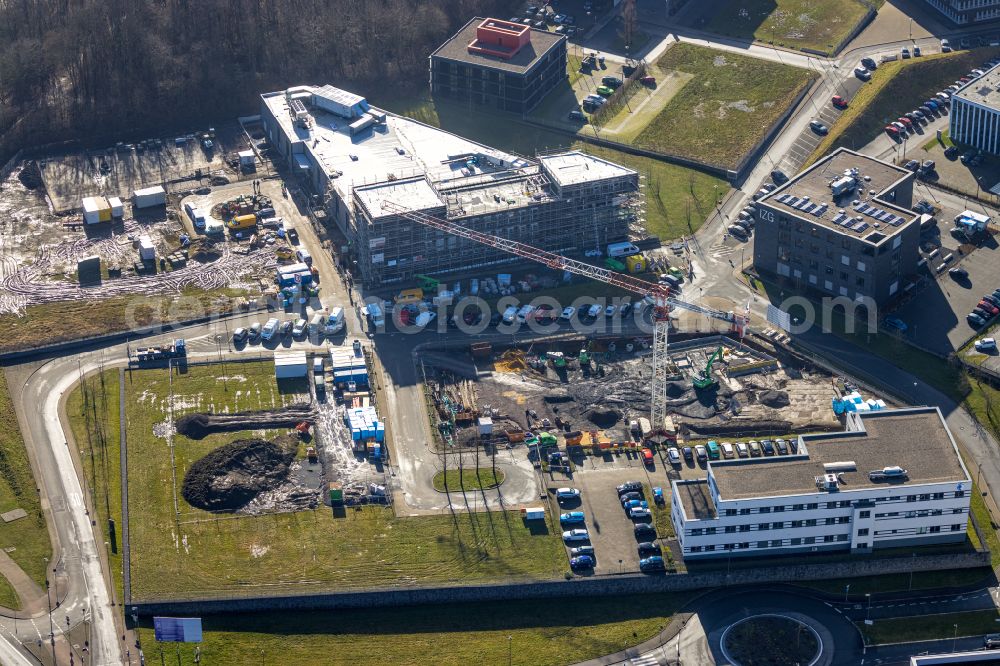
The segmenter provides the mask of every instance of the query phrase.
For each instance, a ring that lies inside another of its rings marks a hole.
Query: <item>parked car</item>
[[[957,156],[959,151],[957,147],[953,146],[949,146],[949,147],[945,149],[944,154],[946,158],[953,160]]]
[[[580,498],[581,492],[578,488],[565,487],[557,488],[556,493],[557,499],[562,500],[575,499]]]
[[[830,128],[825,125],[817,120],[809,120],[809,127],[817,134],[825,134],[830,131]]]
[[[648,508],[648,502],[640,499],[632,499],[622,502],[623,509],[628,510],[634,508]]]
[[[765,439],[760,442],[761,449],[763,450],[764,455],[770,456],[775,454],[775,449],[773,444],[771,440]]]
[[[661,546],[654,542],[641,542],[637,545],[637,549],[640,556],[647,555],[659,555],[662,551]]]
[[[842,96],[838,95],[834,95],[832,98],[832,103],[835,107],[843,109],[848,107],[848,102]]]
[[[997,344],[995,338],[990,337],[986,337],[975,341],[974,345],[976,350],[982,352],[991,352],[997,350]]]
[[[913,56],[915,57],[919,57],[922,55],[920,47],[915,45],[913,48]]]
[[[660,556],[651,556],[640,560],[640,571],[660,571],[665,569],[665,564],[663,558]]]
[[[979,302],[978,307],[989,313],[993,316],[1000,314],[1000,308],[984,299]]]
[[[906,125],[898,121],[894,121],[890,124],[894,127],[901,133],[906,135],[907,129]]]
[[[909,119],[904,116],[900,116],[897,120],[904,125],[904,127],[908,130],[912,129],[913,122]]]
[[[294,321],[293,325],[292,332],[293,337],[303,337],[308,329],[308,321],[302,318],[299,318]]]
[[[655,77],[651,76],[644,76],[640,78],[640,83],[644,85],[652,87],[656,85],[656,81]]]
[[[570,554],[573,556],[578,556],[587,555],[593,557],[595,553],[594,547],[591,545],[584,546],[580,546],[574,547],[570,549]]]
[[[570,566],[572,570],[583,570],[592,569],[594,566],[594,558],[588,555],[582,555],[578,557],[574,557],[570,559]]]
[[[967,315],[967,320],[973,327],[977,328],[981,328],[986,324],[986,320],[975,312],[973,312]]]
[[[249,331],[243,327],[238,327],[233,332],[233,339],[232,337],[234,343],[239,343],[243,342],[247,340],[249,336]]]
[[[562,532],[562,537],[564,541],[569,542],[590,541],[589,530],[581,528],[569,530]]]
[[[949,274],[952,278],[960,281],[964,281],[968,279],[968,271],[960,267],[956,267],[949,270]]]
[[[748,446],[751,456],[755,457],[763,455],[762,454],[759,442],[755,440],[751,440],[748,444]]]
[[[699,462],[706,462],[708,458],[708,454],[707,450],[705,446],[699,444],[695,446],[696,455]]]
[[[571,120],[582,122],[587,122],[586,116],[579,110],[573,110],[569,112],[568,117]]]
[[[890,137],[897,137],[900,131],[895,127],[891,125],[884,126],[884,130]]]
[[[722,453],[725,458],[731,458],[735,457],[735,451],[732,444],[728,442],[722,442],[720,446]]]
[[[899,330],[900,332],[904,332],[908,329],[908,325],[898,317],[890,315],[884,318],[884,323],[887,328]]]
[[[280,320],[276,318],[269,318],[261,330],[261,336],[263,340],[270,340],[277,335],[279,327],[281,324]]]
[[[925,214],[932,214],[934,210],[930,203],[925,200],[922,200],[917,202],[914,206],[914,211]]]
[[[609,97],[614,94],[614,89],[610,87],[602,85],[596,88],[596,92],[600,95],[605,97]]]
[[[668,461],[673,465],[678,466],[681,464],[681,457],[676,447],[669,447],[667,450]]]
[[[735,446],[737,453],[738,457],[749,457],[749,450],[746,444],[742,442],[738,442]]]
[[[905,164],[905,169],[916,172],[920,167],[920,163],[918,160],[912,159]]]
[[[903,47],[901,50],[901,56],[903,59],[907,59],[911,57],[909,49],[907,47]]]
[[[620,495],[620,500],[623,508],[628,508],[629,503],[635,501],[641,501],[644,497],[643,493],[638,491],[632,491]]]
[[[869,70],[873,71],[877,69],[877,63],[873,58],[869,57],[863,57],[860,62],[863,67]]]
[[[643,537],[648,536],[652,538],[656,538],[656,529],[652,524],[644,522],[638,522],[633,525],[634,534],[638,537]]]
[[[690,463],[694,462],[693,448],[689,446],[684,446],[682,452],[684,459]]]
[[[262,333],[262,325],[258,322],[254,322],[249,328],[249,336],[251,340],[256,340],[260,338]]]
[[[785,173],[779,169],[776,169],[771,172],[771,177],[774,183],[779,184],[779,185],[788,181],[789,179]]]
[[[871,78],[871,73],[867,69],[862,66],[858,66],[854,71],[856,77],[863,81],[869,81]]]
[[[649,466],[653,466],[655,461],[654,455],[651,449],[644,447],[641,451],[642,460],[645,465]]]
[[[293,328],[293,320],[287,320],[282,322],[279,328],[278,334],[282,337],[286,337],[292,332]]]
[[[567,307],[563,309],[559,317],[560,320],[566,321],[570,321],[576,312],[575,308],[571,306],[567,306]]]
[[[774,444],[776,448],[779,455],[786,455],[788,452],[788,448],[787,444],[785,440],[780,438],[775,440]]]
[[[628,509],[628,514],[631,519],[647,518],[651,516],[651,513],[649,509],[644,507],[633,507]]]
[[[617,491],[619,496],[622,496],[627,493],[641,491],[642,489],[642,483],[638,481],[630,481],[617,486]]]
[[[571,512],[565,512],[560,515],[560,523],[568,525],[571,524],[581,524],[585,522],[585,514],[581,511],[575,511]]]
[[[620,87],[624,83],[620,78],[613,76],[604,76],[601,81],[603,85],[613,89]]]

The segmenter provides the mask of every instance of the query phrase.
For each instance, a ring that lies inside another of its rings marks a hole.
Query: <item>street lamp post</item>
[[[850,588],[850,584],[847,584],[845,588],[845,603],[847,603],[848,599],[849,590]]]
[[[512,662],[512,635],[508,635],[508,666],[510,666]]]
[[[957,623],[952,626],[954,627],[953,638],[952,652],[955,652],[955,648],[957,640]]]
[[[912,591],[912,586],[915,562],[916,555],[915,551],[912,555],[910,572],[909,579],[908,591]]]
[[[871,593],[866,593],[865,595],[867,599],[868,605],[867,603],[866,619],[865,621],[868,625],[870,622],[871,598]]]

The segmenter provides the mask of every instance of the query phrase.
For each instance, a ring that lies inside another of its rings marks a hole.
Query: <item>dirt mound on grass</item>
[[[294,405],[272,410],[224,414],[198,413],[187,414],[177,419],[175,426],[178,433],[191,439],[199,439],[216,432],[232,432],[244,430],[282,428],[291,428],[303,421],[312,421],[315,417],[315,410],[309,405]]]
[[[768,407],[775,408],[782,408],[790,405],[789,397],[787,392],[778,390],[766,390],[759,393],[757,396],[758,401]]]
[[[277,490],[287,481],[290,465],[294,459],[295,451],[264,440],[250,439],[231,442],[212,451],[192,465],[185,475],[182,487],[183,498],[194,507],[210,511],[236,512],[263,493]]]

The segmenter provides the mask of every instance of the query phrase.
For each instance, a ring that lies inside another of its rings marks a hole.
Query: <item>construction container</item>
[[[625,263],[629,273],[640,273],[646,271],[648,266],[646,259],[643,255],[639,254],[640,255],[632,255],[625,257]]]
[[[343,506],[344,502],[343,491],[341,483],[337,482],[329,482],[328,487],[329,498],[332,506]]]
[[[139,238],[139,255],[141,260],[146,261],[154,261],[156,256],[155,247],[151,239],[148,235],[141,235]]]
[[[307,376],[307,364],[306,353],[303,351],[291,351],[293,352],[274,353],[275,373],[276,379],[302,378]]]
[[[523,520],[544,520],[546,516],[544,507],[521,507],[521,513]]]
[[[108,199],[111,210],[111,219],[120,219],[124,217],[124,206],[122,200],[117,197],[112,197]]]
[[[480,417],[477,422],[478,430],[480,437],[488,436],[492,435],[493,429],[493,420],[489,417]]]
[[[85,197],[82,202],[84,214],[84,222],[87,224],[96,224],[102,222],[109,222],[112,217],[112,209],[110,204],[106,198],[100,196],[96,197]]]
[[[158,206],[166,204],[166,193],[163,187],[159,186],[152,187],[134,190],[133,197],[134,206],[139,209]]]
[[[241,168],[251,168],[255,166],[255,153],[251,150],[247,150],[238,152],[239,161]]]

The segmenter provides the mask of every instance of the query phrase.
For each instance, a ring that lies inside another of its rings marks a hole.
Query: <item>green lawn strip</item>
[[[21,608],[21,600],[13,586],[4,578],[0,576],[0,606],[16,610]]]
[[[936,136],[925,143],[922,147],[923,151],[928,151],[941,144],[945,149],[955,145],[950,136],[950,131],[944,128],[940,141]]]
[[[995,522],[991,516],[979,487],[974,482],[970,506],[970,510],[983,534],[984,544],[991,552],[991,562],[994,567],[1000,566],[1000,539],[997,534]],[[975,474],[973,469],[970,474]]]
[[[223,312],[231,307],[233,298],[247,295],[245,290],[227,289],[211,291],[190,288],[178,295],[152,296],[141,294],[90,301],[75,300],[29,306],[22,315],[8,314],[0,315],[0,329],[5,333],[0,339],[0,353],[133,329],[165,322],[199,318],[215,312]]]
[[[660,70],[676,70],[694,75],[637,137],[634,143],[644,148],[685,157],[730,169],[761,140],[771,126],[791,104],[800,91],[818,77],[815,72],[786,65],[685,43],[677,43],[667,50],[655,64]]]
[[[978,49],[973,51],[959,51],[946,54],[934,54],[915,59],[899,60],[879,65],[870,82],[864,85],[849,102],[849,106],[832,126],[829,133],[817,147],[806,163],[806,167],[838,146],[860,149],[876,137],[885,125],[918,106],[955,80],[983,62],[1000,54],[1000,49]]]
[[[446,490],[453,492],[494,488],[500,485],[506,477],[501,469],[494,470],[488,466],[468,469],[451,469],[438,472],[433,478],[433,485],[436,490],[442,492]]]
[[[218,615],[203,617],[204,639],[200,645],[202,664],[231,664],[280,663],[290,666],[331,662],[342,663],[458,666],[472,663],[556,666],[602,656],[649,639],[666,626],[689,596],[677,594],[628,596],[455,604],[330,612],[296,612]],[[156,644],[148,619],[138,631],[149,663],[158,663],[159,647],[168,663],[177,663],[175,644]],[[181,666],[193,665],[193,645],[181,645]]]
[[[122,541],[124,533],[121,510],[121,487],[119,397],[120,387],[118,370],[110,370],[102,374],[91,375],[67,397],[65,408],[82,465],[85,489],[97,511],[97,525],[100,529],[107,554],[119,600],[123,593],[123,565]],[[108,520],[109,516],[116,522],[116,553],[111,552]],[[133,521],[141,522],[141,515],[132,514]]]
[[[139,598],[202,595],[239,595],[293,590],[356,589],[361,587],[554,578],[565,572],[564,552],[553,528],[527,527],[515,511],[399,518],[389,509],[377,507],[350,509],[340,518],[324,507],[313,511],[261,516],[212,515],[188,505],[178,491],[179,516],[174,517],[174,489],[166,440],[153,436],[153,426],[166,421],[168,383],[167,370],[132,371],[127,379],[127,406],[129,418],[129,481],[132,546],[133,593]],[[227,363],[227,381],[222,381],[222,366],[190,366],[185,374],[174,375],[175,418],[183,413],[210,410],[228,412],[266,408],[295,401],[298,397],[280,393],[270,363]],[[191,464],[219,445],[256,433],[213,434],[197,442],[176,434],[174,440],[178,488]]]
[[[708,22],[697,27],[708,32],[736,38],[754,39],[779,46],[795,49],[811,49],[826,53],[831,53],[866,15],[866,6],[857,0],[722,0],[714,10]]]
[[[850,585],[849,593],[853,597],[866,594],[886,593],[913,590],[927,590],[940,588],[963,587],[977,584],[986,580],[991,574],[992,570],[986,566],[981,568],[919,572],[913,572],[912,581],[909,573],[886,574],[862,577],[800,582],[795,585],[835,595],[844,595]]]
[[[646,227],[650,234],[660,237],[664,242],[694,233],[712,213],[714,207],[729,191],[730,186],[724,179],[695,170],[649,158],[631,155],[617,150],[591,145],[562,134],[519,122],[510,115],[492,113],[478,108],[473,109],[447,101],[434,100],[426,97],[402,97],[375,102],[395,112],[491,146],[524,155],[534,155],[536,150],[555,149],[577,149],[636,170],[645,177],[646,211]]]
[[[51,558],[51,544],[25,445],[23,441],[4,373],[0,368],[0,512],[7,512],[19,508],[27,511],[27,516],[8,523],[0,522],[0,548],[4,548],[12,559],[37,583],[43,587],[46,577],[46,565],[43,558]],[[17,608],[16,594],[12,598],[13,589],[0,591],[0,604],[13,603]]]
[[[862,624],[858,625],[869,645],[876,645],[980,635],[995,632],[1000,628],[1000,614],[995,610],[982,610],[956,613],[949,613],[876,620],[869,626]]]

